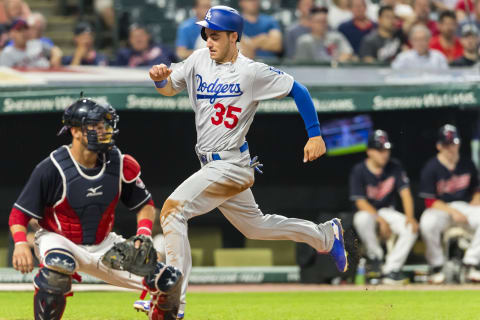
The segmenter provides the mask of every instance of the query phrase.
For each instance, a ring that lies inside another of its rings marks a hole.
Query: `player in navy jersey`
[[[408,280],[401,272],[401,268],[405,262],[411,249],[417,238],[418,224],[414,216],[414,205],[409,186],[409,180],[404,170],[398,161],[390,158],[390,151],[392,146],[385,131],[376,129],[369,137],[367,151],[367,159],[354,166],[350,178],[350,198],[354,203],[357,211],[354,216],[354,226],[366,249],[366,255],[372,270],[370,277],[375,278],[381,276],[379,272],[383,273],[383,283],[390,284],[402,284]],[[377,227],[380,232],[380,239],[387,240],[393,233],[398,237],[393,248],[386,258],[382,270],[379,270],[384,254],[377,235]],[[394,209],[395,192],[400,194],[405,214],[400,213]]]
[[[24,273],[32,272],[33,268],[32,255],[26,239],[27,224],[31,218],[37,219],[41,228],[35,235],[35,252],[41,263],[39,271],[34,280],[35,291],[34,300],[34,319],[56,320],[61,318],[66,305],[66,298],[71,292],[72,278],[79,280],[78,271],[85,272],[113,285],[134,289],[149,291],[153,295],[161,296],[162,292],[157,291],[160,279],[178,281],[173,273],[169,276],[169,272],[176,269],[162,265],[163,270],[145,277],[136,276],[126,271],[114,270],[100,262],[102,255],[115,244],[125,240],[111,231],[114,223],[115,211],[118,201],[122,201],[131,211],[137,212],[137,234],[150,236],[155,214],[154,204],[151,195],[140,178],[140,165],[132,156],[121,153],[115,145],[114,137],[118,131],[116,127],[118,120],[115,110],[110,105],[102,104],[87,98],[81,98],[67,108],[63,116],[64,126],[59,134],[69,131],[73,137],[71,145],[61,146],[37,165],[11,211],[9,222],[15,245],[12,261],[14,268]],[[149,318],[163,320],[157,309],[157,316]]]
[[[472,161],[468,158],[461,157],[459,153],[460,139],[455,126],[447,124],[440,128],[436,146],[438,151],[437,155],[428,161],[422,171],[421,176],[420,197],[424,198],[426,209],[423,213],[420,222],[420,228],[422,236],[426,244],[426,258],[431,268],[430,283],[443,283],[445,279],[443,268],[445,260],[441,242],[441,234],[450,227],[456,225],[468,227],[474,230],[474,237],[463,258],[463,262],[467,269],[467,279],[476,282],[480,281],[480,271],[476,268],[480,261],[480,194],[477,171]]]

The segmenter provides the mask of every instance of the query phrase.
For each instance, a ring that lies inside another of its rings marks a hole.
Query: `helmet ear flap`
[[[206,37],[205,27],[202,27],[201,32],[201,36],[204,41],[207,41],[207,35]]]

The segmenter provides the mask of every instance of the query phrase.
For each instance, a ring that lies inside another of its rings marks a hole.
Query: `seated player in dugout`
[[[354,226],[366,250],[367,265],[369,269],[367,276],[374,279],[382,278],[382,282],[386,284],[402,284],[409,281],[401,270],[417,237],[418,224],[414,216],[414,205],[409,185],[409,180],[399,161],[390,158],[392,145],[386,132],[382,130],[376,130],[369,135],[367,150],[367,158],[353,167],[350,178],[350,198],[354,203],[357,211],[354,216]],[[393,248],[384,259],[384,252],[377,236],[377,230],[379,231],[380,239],[384,241],[390,238],[393,233],[397,238]],[[395,210],[395,192],[398,192],[402,201],[404,214]]]
[[[155,270],[146,276],[138,276],[126,271],[115,270],[100,261],[103,255],[116,244],[125,240],[112,231],[116,207],[120,199],[131,211],[137,212],[137,233],[139,240],[150,236],[155,213],[152,197],[140,178],[140,165],[131,155],[122,154],[116,146],[114,138],[118,131],[117,124],[119,119],[113,106],[82,97],[67,108],[63,116],[64,125],[59,134],[70,132],[72,136],[72,144],[59,147],[37,165],[11,211],[9,222],[15,245],[12,261],[13,268],[27,274],[33,270],[32,254],[27,242],[26,234],[28,221],[34,217],[42,228],[35,234],[35,252],[41,264],[39,271],[34,280],[34,319],[61,319],[66,305],[66,297],[72,293],[72,279],[81,280],[77,272],[84,272],[113,285],[133,289],[149,291],[154,303],[149,314],[150,319],[164,319],[162,311],[158,310],[156,302],[171,289],[180,284],[181,272],[156,261],[156,253],[152,263]]]
[[[441,234],[452,226],[463,226],[474,231],[473,239],[463,258],[464,270],[467,271],[466,279],[473,282],[480,282],[480,271],[478,267],[480,260],[480,192],[478,180],[478,173],[475,166],[470,158],[460,156],[460,146],[461,140],[455,126],[447,124],[439,128],[438,139],[436,145],[438,153],[426,163],[422,171],[419,197],[425,198],[425,205],[426,209],[423,213],[420,220],[420,230],[426,245],[426,258],[430,268],[429,282],[436,284],[444,283],[446,279],[443,269],[445,258],[441,241]]]

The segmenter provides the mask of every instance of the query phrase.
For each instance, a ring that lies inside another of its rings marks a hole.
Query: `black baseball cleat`
[[[382,281],[383,284],[390,285],[401,285],[408,284],[409,282],[409,278],[404,274],[400,271],[393,271],[383,276]]]

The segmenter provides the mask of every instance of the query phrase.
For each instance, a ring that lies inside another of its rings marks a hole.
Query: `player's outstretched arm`
[[[316,160],[326,152],[326,147],[321,135],[320,126],[315,108],[312,100],[307,88],[295,80],[293,86],[288,96],[293,98],[305,124],[308,133],[309,139],[304,149],[304,162]]]
[[[161,94],[165,96],[175,96],[178,92],[172,86],[170,75],[173,70],[169,68],[164,64],[159,64],[161,65],[156,65],[152,66],[149,72],[150,78],[155,82],[156,90]]]

